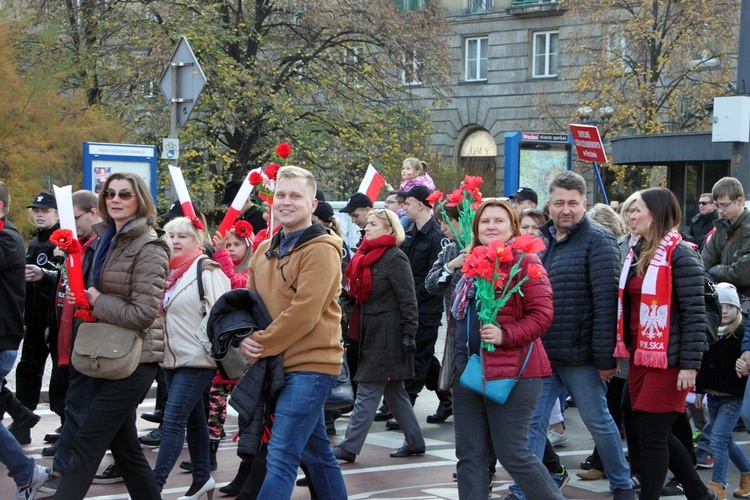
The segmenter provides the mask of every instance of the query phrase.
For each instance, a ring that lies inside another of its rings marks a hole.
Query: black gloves
[[[416,345],[414,337],[406,335],[405,334],[402,338],[402,347],[406,352],[413,353],[416,351]]]

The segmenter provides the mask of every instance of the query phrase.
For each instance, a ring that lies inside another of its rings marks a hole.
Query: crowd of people
[[[178,465],[192,474],[192,484],[180,499],[213,498],[217,451],[230,403],[239,413],[238,475],[220,491],[244,499],[291,498],[299,467],[314,498],[347,498],[339,462],[356,462],[374,420],[404,433],[403,444],[389,456],[402,459],[427,453],[427,446],[413,407],[423,389],[434,391],[440,403],[428,423],[454,422],[459,498],[472,500],[490,494],[497,461],[514,479],[507,499],[560,499],[570,477],[554,448],[567,440],[561,408],[570,396],[596,446],[578,474],[583,480],[607,480],[615,500],[658,498],[676,488],[691,500],[725,498],[734,485],[734,497],[750,497],[750,462],[731,435],[741,418],[750,426],[750,332],[745,333],[750,299],[750,220],[741,182],[726,176],[698,198],[698,213],[683,232],[681,203],[667,188],[650,188],[634,193],[615,209],[602,203],[588,208],[586,181],[569,170],[552,178],[541,205],[537,191],[524,186],[507,198],[485,198],[468,212],[438,198],[425,161],[406,158],[399,190],[390,189],[381,210],[363,193],[353,195],[342,210],[362,231],[356,247],[348,247],[333,211],[308,170],[290,165],[278,170],[273,200],[264,202],[273,219],[263,219],[255,206],[247,210],[229,232],[210,235],[196,205],[196,217],[185,217],[179,202],[159,218],[151,193],[138,174],[112,173],[98,194],[83,190],[72,197],[89,313],[96,322],[137,332],[140,348],[135,368],[125,376],[107,378],[83,374],[70,362],[84,318],[63,266],[64,253],[53,244],[59,224],[55,196],[41,192],[28,207],[38,233],[28,246],[7,216],[10,188],[0,181],[0,289],[7,298],[0,316],[0,378],[10,374],[23,339],[14,393],[3,383],[0,405],[13,423],[0,426],[0,459],[17,485],[17,498],[30,500],[40,491],[64,500],[84,498],[92,482],[124,481],[131,498],[160,499],[186,440],[190,459]],[[54,457],[51,469],[36,464],[22,451],[36,422],[46,356],[51,356],[50,407],[62,421],[42,455]],[[344,364],[349,368],[355,396],[344,437],[331,444],[331,428],[342,409],[325,408]],[[515,385],[501,402],[469,387],[469,364],[479,356],[482,380],[514,379]],[[156,379],[159,383],[156,411],[143,416],[161,425],[146,437],[136,435],[136,411]],[[476,258],[501,254],[487,293]],[[691,424],[706,407],[709,413],[695,449]],[[442,318],[447,322],[442,360],[435,355]],[[141,445],[160,446],[153,469]],[[713,466],[711,481],[704,485],[695,468]],[[96,473],[108,448],[115,462],[101,474]],[[739,482],[730,485],[729,460],[740,470]],[[501,295],[505,299],[488,318],[488,303]],[[231,358],[239,359],[239,373],[233,373]]]

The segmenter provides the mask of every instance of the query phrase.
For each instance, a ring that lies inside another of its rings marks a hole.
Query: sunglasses
[[[698,205],[699,204],[701,206],[709,205],[713,203],[712,202],[704,201],[699,201]]]
[[[110,189],[104,191],[104,197],[108,200],[112,200],[117,196],[120,200],[125,201],[132,199],[136,194],[128,190],[122,190],[118,192]]]

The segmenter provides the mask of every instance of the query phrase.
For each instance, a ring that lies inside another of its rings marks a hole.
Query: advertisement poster
[[[566,149],[553,147],[549,149],[527,149],[521,148],[519,152],[519,187],[527,187],[533,189],[538,195],[539,201],[538,206],[542,207],[546,204],[548,196],[547,194],[549,182],[558,174],[567,170],[568,160],[569,153]]]

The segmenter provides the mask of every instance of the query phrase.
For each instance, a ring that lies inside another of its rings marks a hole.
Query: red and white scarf
[[[682,239],[681,235],[673,229],[664,236],[648,266],[641,288],[639,327],[635,349],[634,364],[641,366],[664,369],[668,367],[667,353],[668,347],[672,292],[672,253]],[[626,327],[624,323],[623,295],[634,256],[634,247],[630,246],[620,277],[618,295],[618,310],[617,341],[614,358],[628,358],[629,354],[624,342]]]

